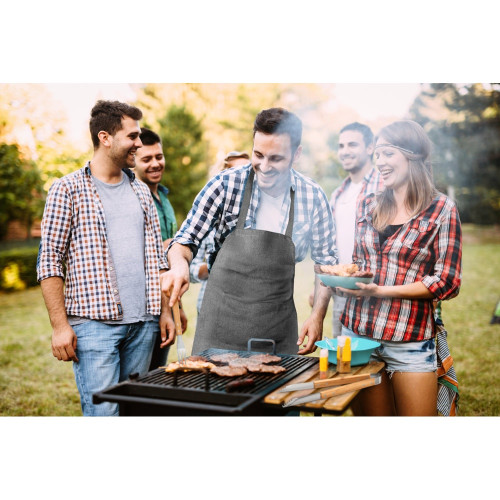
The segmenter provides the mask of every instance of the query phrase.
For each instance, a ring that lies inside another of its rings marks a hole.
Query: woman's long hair
[[[381,129],[377,139],[381,139],[391,145],[396,146],[409,161],[409,180],[405,203],[406,208],[412,217],[427,207],[437,193],[433,181],[432,167],[430,162],[431,142],[422,127],[416,122],[409,120],[395,122]],[[390,223],[396,213],[396,204],[392,188],[386,188],[377,196],[377,204],[373,216],[373,224],[376,230],[382,232]]]

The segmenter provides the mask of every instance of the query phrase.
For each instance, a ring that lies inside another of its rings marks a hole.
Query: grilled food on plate
[[[315,272],[319,274],[325,274],[334,276],[351,277],[373,277],[373,272],[360,270],[358,264],[338,264],[336,265],[315,265]]]

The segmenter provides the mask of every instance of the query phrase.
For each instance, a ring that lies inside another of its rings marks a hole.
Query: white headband
[[[377,145],[375,149],[376,149],[380,147],[392,147],[407,153],[412,154],[417,154],[412,151],[395,145],[388,143],[382,143],[384,144]]]

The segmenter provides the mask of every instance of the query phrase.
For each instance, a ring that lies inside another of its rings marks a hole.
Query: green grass
[[[460,394],[460,416],[500,416],[500,325],[491,325],[490,321],[496,304],[500,297],[500,238],[496,230],[474,226],[464,226],[463,280],[462,289],[458,297],[443,304],[443,319],[449,334],[448,341],[458,375]],[[58,362],[52,355],[50,347],[51,330],[40,289],[34,288],[24,291],[0,295],[0,416],[62,416],[81,415],[78,392],[75,384],[71,363]],[[300,324],[306,319],[310,311],[308,297],[313,285],[313,268],[310,259],[296,265],[295,300]],[[188,329],[184,337],[186,346],[190,353],[196,322],[196,301],[200,285],[192,285],[183,298],[183,304],[189,319]],[[324,323],[324,334],[331,337],[331,307]],[[169,353],[169,362],[176,359],[175,346]]]

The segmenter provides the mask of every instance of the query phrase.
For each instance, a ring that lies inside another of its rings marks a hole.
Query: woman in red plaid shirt
[[[362,391],[359,400],[361,413],[365,415],[416,415],[425,416],[436,415],[437,387],[437,369],[433,301],[453,298],[458,294],[461,281],[461,226],[456,206],[450,199],[435,189],[429,160],[431,143],[421,126],[412,121],[397,121],[380,130],[373,157],[384,181],[385,189],[377,195],[369,195],[360,206],[357,216],[356,239],[353,259],[361,268],[374,273],[374,282],[368,285],[358,283],[359,291],[338,288],[336,292],[349,296],[341,319],[344,335],[370,337],[381,344],[371,358],[387,363],[381,385]]]

